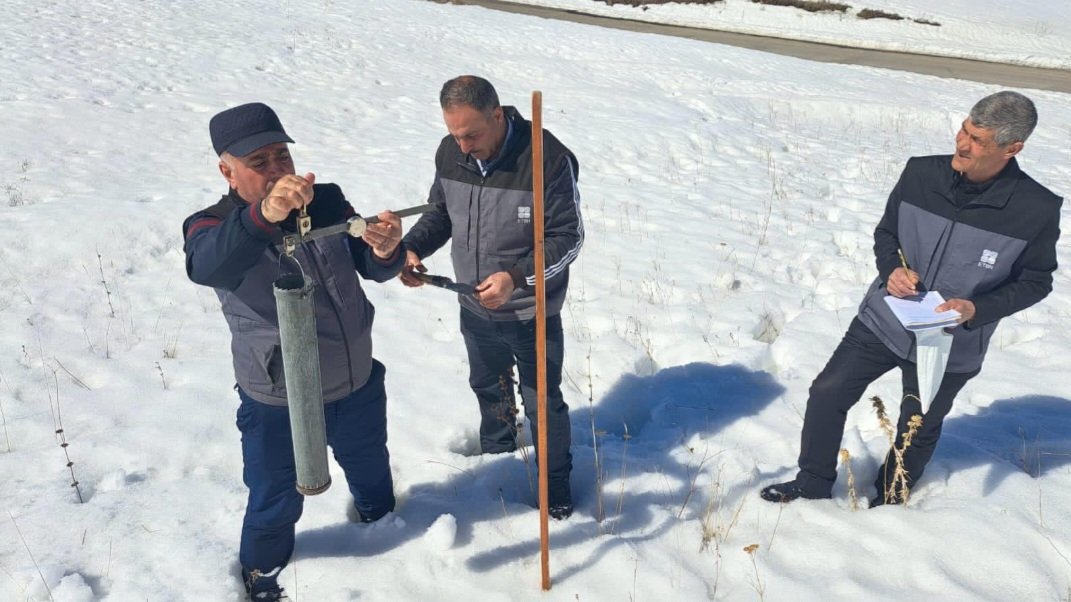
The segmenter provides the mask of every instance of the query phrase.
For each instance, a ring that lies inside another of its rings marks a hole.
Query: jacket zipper
[[[930,264],[936,266],[934,273],[927,290],[933,290],[933,286],[936,282],[938,272],[939,272],[941,263],[946,252],[956,225],[958,224],[958,219],[961,211],[969,207],[973,204],[973,202],[961,207],[957,207],[954,218],[945,238],[946,241],[941,250],[940,256],[936,264]],[[983,351],[983,346],[985,330],[985,325],[978,327],[978,350],[979,356]]]
[[[473,192],[476,199],[476,212],[475,216],[476,230],[475,255],[476,257],[476,280],[477,284],[482,281],[483,277],[481,267],[481,261],[480,254],[481,248],[480,215],[482,207],[482,193],[486,180],[486,176],[482,176],[479,187],[475,187]]]
[[[957,207],[950,227],[944,237],[944,244],[940,248],[940,255],[935,263],[931,257],[931,265],[934,266],[934,271],[926,290],[933,290],[933,287],[936,282],[939,271],[956,225],[958,224],[959,216],[962,210],[970,206],[970,203],[962,207]]]

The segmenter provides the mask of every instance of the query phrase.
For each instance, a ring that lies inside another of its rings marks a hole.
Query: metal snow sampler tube
[[[313,284],[302,274],[288,274],[278,278],[273,286],[277,307],[283,366],[285,377],[296,471],[296,488],[302,495],[315,495],[326,491],[331,483],[327,455],[326,433],[313,297]]]

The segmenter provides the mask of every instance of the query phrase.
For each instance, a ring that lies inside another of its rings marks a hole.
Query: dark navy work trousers
[[[524,410],[529,424],[533,443],[538,440],[537,411],[536,332],[535,319],[524,321],[494,321],[461,308],[461,330],[466,346],[470,369],[469,383],[477,398],[481,413],[480,436],[481,451],[485,453],[501,453],[517,450],[516,407],[514,389],[513,366],[517,367]],[[550,501],[551,506],[570,501],[569,478],[572,466],[570,421],[568,405],[564,401],[560,388],[564,353],[562,322],[560,315],[547,317],[546,347],[548,470]]]
[[[241,432],[244,467],[243,477],[249,492],[241,539],[240,562],[247,573],[256,570],[267,574],[286,565],[294,549],[295,525],[302,513],[304,497],[296,489],[296,472],[288,408],[258,402],[239,389],[241,404],[237,413],[237,426]],[[385,367],[374,360],[372,372],[366,385],[344,398],[324,405],[327,441],[336,460],[343,470],[357,509],[363,518],[374,520],[393,510],[395,501],[387,447],[386,397],[384,385]]]
[[[901,369],[903,395],[901,399],[896,442],[900,446],[909,418],[921,412],[921,403],[917,400],[918,390],[916,364],[900,358],[887,348],[881,340],[856,317],[824,369],[812,383],[806,409],[802,433],[797,482],[809,497],[829,497],[836,478],[836,467],[848,410],[857,403],[870,384],[893,368]],[[945,373],[940,387],[923,418],[923,423],[904,455],[904,467],[908,473],[909,487],[919,479],[933,454],[942,428],[943,420],[951,409],[954,398],[965,384],[980,371],[976,370],[969,373]],[[875,482],[879,495],[890,485],[893,470],[883,465]],[[891,414],[892,404],[887,404]]]

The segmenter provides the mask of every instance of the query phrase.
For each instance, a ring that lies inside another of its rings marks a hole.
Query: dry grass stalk
[[[55,433],[65,456],[66,462],[66,467],[70,470],[71,480],[70,486],[75,490],[80,504],[85,502],[81,493],[78,480],[76,479],[73,467],[74,463],[70,458],[68,449],[69,445],[63,425],[60,403],[59,388],[57,375],[57,371],[53,368],[52,373],[52,378],[55,389],[55,397],[53,402],[51,390],[49,392],[50,404],[53,408],[54,414]]]
[[[872,404],[878,419],[879,424],[889,441],[890,449],[898,468],[902,469],[902,459],[901,454],[897,451],[895,443],[895,431],[887,414],[883,401],[880,397],[875,395],[871,399]],[[885,503],[889,503],[895,500],[895,496],[894,492],[885,487],[885,491],[879,491],[879,494],[883,496]],[[887,475],[883,475],[883,482],[888,482]],[[885,465],[887,471],[888,462]]]
[[[910,489],[908,481],[909,475],[904,465],[904,456],[918,430],[922,425],[922,415],[914,414],[907,423],[907,431],[902,435],[903,440],[899,448],[896,444],[895,432],[888,417],[882,400],[877,396],[873,396],[871,400],[880,424],[890,441],[890,451],[894,464],[891,487],[887,487],[883,494],[885,503],[907,505],[910,493]],[[916,395],[908,394],[905,399],[912,397],[918,399]]]
[[[589,395],[588,399],[589,417],[592,433],[592,441],[594,458],[596,509],[595,515],[596,521],[601,525],[605,518],[605,513],[603,493],[603,471],[599,448],[599,436],[604,433],[596,428],[593,404],[593,376],[591,366],[591,347],[589,346],[587,357],[587,375]]]
[[[842,465],[844,466],[848,476],[848,490],[850,502],[850,507],[853,512],[859,509],[854,475],[851,468],[851,456],[848,449],[842,448],[840,451],[840,457]]]
[[[626,463],[628,443],[632,437],[629,433],[627,424],[623,420],[624,433],[622,437],[623,443],[621,461],[621,481],[616,510],[616,515],[620,516],[623,505],[625,481],[627,474],[627,461]]]
[[[755,580],[752,586],[758,595],[760,600],[760,601],[764,600],[765,586],[762,582],[758,571],[756,557],[756,553],[759,548],[759,544],[751,544],[742,549],[750,556],[753,567]]]
[[[895,445],[895,432],[889,419],[882,399],[876,395],[871,398],[872,405],[878,418],[879,424],[889,439],[890,446]]]
[[[903,464],[903,458],[904,454],[911,444],[913,438],[922,424],[922,415],[915,414],[908,420],[908,430],[903,435],[902,444],[898,451],[894,446],[896,465],[894,473],[894,486],[892,492],[886,492],[887,498],[891,495],[894,500],[899,496],[899,502],[906,505],[910,495],[910,490],[908,482],[908,473]]]
[[[86,390],[91,390],[91,388],[83,381],[74,374],[61,363],[57,358],[53,356],[52,360],[69,376],[76,385]]]
[[[719,470],[718,477],[711,487],[711,494],[704,511],[701,524],[702,530],[701,552],[708,548],[711,541],[715,543],[715,550],[720,557],[719,547],[721,542],[726,540],[739,519],[746,497],[741,496],[739,502],[733,510],[727,521],[722,518],[721,511],[724,507],[724,493],[721,481],[721,471]],[[748,487],[752,483],[749,478]]]
[[[36,570],[48,594],[50,600],[55,600],[47,581],[44,576],[37,562],[29,548],[13,515],[9,510],[8,512],[9,517],[23,546],[30,558],[32,563]]]
[[[713,541],[715,564],[715,572],[711,595],[712,599],[716,598],[720,578],[721,560],[721,544],[727,541],[731,531],[738,521],[744,504],[747,498],[742,496],[728,518],[722,516],[725,498],[721,480],[722,472],[719,468],[718,476],[712,485],[710,497],[707,502],[701,522],[701,532],[702,536],[700,552],[705,551]],[[746,488],[750,489],[751,482],[749,478]]]
[[[101,278],[99,282],[105,290],[111,317],[116,317],[116,313],[112,301],[112,293],[109,287],[104,274],[102,256],[98,249],[97,253],[99,273]]]
[[[6,452],[10,452],[11,450],[10,439],[6,422],[6,417],[4,414],[2,401],[0,401],[0,424],[2,424],[4,433]],[[0,373],[0,382],[4,382],[10,392],[10,388],[1,371]]]
[[[519,413],[513,393],[513,374],[511,369],[509,375],[499,375],[500,405],[502,411],[496,418],[506,424],[511,424],[516,448],[520,453],[525,469],[530,491],[533,495],[538,495],[536,485],[536,476],[533,472],[532,465],[525,438],[523,423],[519,418]]]
[[[512,530],[512,523],[509,517],[503,491],[500,487],[498,490],[503,516],[503,518],[507,525],[509,531],[509,535],[511,540],[515,540],[516,538]]]
[[[168,385],[161,365],[158,360],[155,364],[157,369],[161,380],[162,386],[165,391],[168,390]]]
[[[772,545],[774,541],[779,525],[782,516],[783,510],[787,503],[783,502],[778,504],[778,514],[773,528],[771,533],[770,540],[768,544],[768,549],[772,549]]]
[[[695,491],[698,478],[702,472],[703,467],[709,457],[709,448],[704,451],[704,454],[697,466],[689,481],[690,483],[689,488],[685,496],[681,506],[678,512],[677,518],[680,519],[688,504]],[[689,453],[694,453],[693,448],[688,448]],[[686,470],[690,472],[690,470],[686,466]]]
[[[1026,474],[1036,479],[1040,477],[1041,473],[1041,466],[1039,441],[1040,437],[1036,436],[1032,444],[1028,446],[1026,433],[1022,426],[1018,426],[1018,430],[1022,443],[1022,451],[1019,459],[1022,468]],[[1032,466],[1036,457],[1036,471]]]

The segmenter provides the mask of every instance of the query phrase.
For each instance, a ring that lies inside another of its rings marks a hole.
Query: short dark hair
[[[498,95],[491,83],[487,80],[478,76],[470,75],[464,75],[453,78],[444,83],[439,96],[441,108],[445,110],[451,107],[462,105],[471,107],[482,113],[488,113],[500,106]]]
[[[1016,142],[1025,142],[1037,124],[1038,116],[1033,102],[1025,95],[1012,91],[1001,91],[988,96],[977,102],[971,110],[969,117],[972,123],[977,127],[994,130],[994,142],[1001,146]]]

